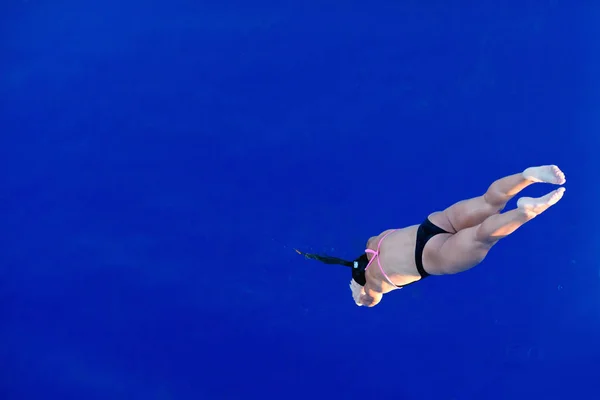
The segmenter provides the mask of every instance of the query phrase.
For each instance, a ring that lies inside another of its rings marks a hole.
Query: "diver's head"
[[[306,253],[300,251],[295,248],[296,253],[303,255],[307,258],[317,260],[327,264],[336,264],[345,266],[351,268],[352,280],[351,278],[350,286],[353,298],[357,305],[361,306],[360,298],[364,291],[364,286],[366,283],[366,278],[365,274],[369,261],[366,253],[364,253],[353,261],[347,261],[339,258],[328,256]]]
[[[366,254],[362,254],[362,255],[353,261],[352,270],[352,278],[355,282],[361,286],[365,286],[366,282],[365,270],[368,264],[368,258]]]

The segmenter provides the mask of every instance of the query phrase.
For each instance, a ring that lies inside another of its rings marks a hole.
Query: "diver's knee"
[[[484,201],[486,207],[490,207],[489,208],[490,213],[497,213],[502,211],[505,207],[509,199],[505,194],[500,193],[493,189],[489,189],[482,197]]]

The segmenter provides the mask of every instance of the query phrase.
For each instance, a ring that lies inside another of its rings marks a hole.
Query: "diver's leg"
[[[486,256],[491,247],[501,239],[511,234],[524,224],[545,211],[551,206],[557,203],[563,196],[565,189],[561,187],[540,198],[519,198],[517,208],[507,212],[490,216],[479,225],[462,230],[453,235],[440,235],[432,238],[425,247],[423,255],[423,262],[428,272],[432,274],[452,274],[468,270],[481,262]]]
[[[481,224],[485,219],[500,212],[513,197],[529,185],[538,182],[542,182],[561,185],[566,181],[564,173],[555,165],[546,165],[548,166],[530,167],[520,173],[508,176],[497,180],[491,184],[484,195],[456,203],[443,211],[434,213],[429,216],[430,221],[441,228],[451,233]]]

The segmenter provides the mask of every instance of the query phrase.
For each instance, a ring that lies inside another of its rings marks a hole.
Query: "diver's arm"
[[[373,289],[370,285],[368,280],[364,287],[364,293],[360,297],[360,301],[362,305],[369,307],[373,307],[377,305],[381,301],[382,297],[382,293]]]

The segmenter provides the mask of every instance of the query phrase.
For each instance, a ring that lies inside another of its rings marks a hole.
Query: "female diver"
[[[403,228],[387,230],[368,240],[365,253],[353,261],[346,261],[338,258],[298,252],[306,257],[330,264],[340,264],[352,268],[352,278],[350,286],[355,303],[359,306],[373,307],[380,302],[384,294],[416,282],[430,275],[454,274],[468,270],[482,262],[492,247],[501,239],[511,234],[521,226],[542,213],[562,198],[565,188],[561,187],[540,198],[521,197],[515,209],[501,213],[508,201],[529,185],[540,182],[561,185],[566,182],[564,173],[554,164],[527,168],[523,172],[502,178],[493,182],[482,196],[458,202],[443,211],[431,213],[423,223]]]

